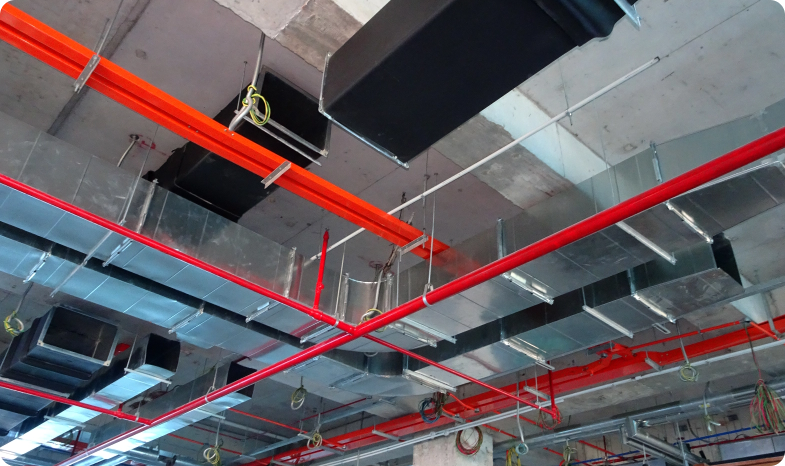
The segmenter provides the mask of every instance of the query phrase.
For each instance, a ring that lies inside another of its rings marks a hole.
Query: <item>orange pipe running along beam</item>
[[[173,132],[262,177],[266,177],[286,160],[273,152],[250,141],[108,60],[102,57],[86,85]],[[279,186],[399,246],[403,246],[423,235],[421,231],[295,164],[290,169],[276,182]],[[95,53],[91,50],[39,21],[10,4],[5,4],[0,11],[0,38],[76,80]],[[430,239],[424,247],[411,251],[423,258],[430,257]],[[444,243],[433,241],[434,256],[449,248]]]

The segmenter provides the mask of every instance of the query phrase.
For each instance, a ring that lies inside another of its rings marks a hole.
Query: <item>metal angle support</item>
[[[402,256],[410,252],[416,248],[427,243],[429,238],[427,234],[422,235],[422,236],[403,246],[398,249],[398,256]]]
[[[396,436],[383,432],[377,431],[379,430],[374,429],[372,432],[374,435],[394,441],[399,442],[403,440],[400,437]]]
[[[673,255],[627,224],[627,223],[623,221],[618,223],[615,225],[633,237],[645,246],[672,264],[675,265],[677,261]]]
[[[649,300],[635,291],[632,295],[633,298],[642,304],[648,309],[654,313],[668,320],[669,322],[674,323],[676,322],[676,318],[672,315],[668,313],[661,309]]]
[[[452,336],[439,331],[409,318],[406,317],[399,320],[399,322],[416,329],[438,339],[444,340],[456,345],[457,340]]]
[[[532,387],[528,386],[523,386],[523,390],[541,399],[545,400],[549,400],[550,398],[548,395]]]
[[[666,201],[665,206],[672,212],[677,216],[692,230],[697,234],[702,237],[709,244],[713,244],[713,238],[701,228],[698,226],[692,217],[688,215],[684,212],[675,207],[670,201]]]
[[[403,373],[403,377],[419,384],[443,393],[447,391],[452,392],[456,392],[457,388],[447,383],[427,375],[416,372],[409,369],[404,369]]]
[[[125,238],[110,254],[106,261],[103,262],[101,266],[106,267],[112,263],[119,255],[130,247],[133,242],[130,238]]]
[[[541,300],[552,305],[554,302],[554,298],[548,295],[544,289],[539,289],[535,283],[529,284],[527,279],[514,272],[510,272],[509,274],[504,274],[504,277],[508,279],[512,283],[526,291]]]
[[[271,309],[272,305],[271,306],[271,302],[268,302],[264,304],[259,306],[256,311],[255,311],[246,318],[246,323],[248,323],[266,312]]]
[[[168,331],[169,334],[175,333],[178,330],[186,326],[195,319],[203,314],[205,305],[202,303],[199,309],[176,324],[171,328]]]
[[[31,270],[23,281],[23,283],[27,283],[31,281],[37,273],[45,264],[48,259],[51,255],[51,251],[42,253],[37,263]]]
[[[548,364],[544,357],[538,354],[533,350],[528,348],[522,343],[513,338],[502,339],[503,344],[533,360],[538,365],[548,370],[556,370],[552,365]]]
[[[641,26],[641,18],[639,14],[635,5],[631,4],[626,0],[614,0],[621,9],[632,23],[636,29],[640,30]]]
[[[336,323],[331,326],[325,326],[313,332],[302,337],[300,341],[301,344],[305,343],[322,335],[329,332],[337,327],[339,320],[336,319]]]
[[[600,312],[588,306],[584,305],[583,310],[608,326],[616,330],[629,338],[633,338],[633,333],[629,330],[606,316]]]
[[[274,170],[265,178],[261,181],[266,189],[277,180],[287,171],[291,168],[292,165],[290,161],[285,161]]]
[[[94,54],[89,61],[78,77],[74,84],[74,93],[79,93],[82,89],[88,80],[92,75],[96,69],[100,62],[101,58],[99,54]]]

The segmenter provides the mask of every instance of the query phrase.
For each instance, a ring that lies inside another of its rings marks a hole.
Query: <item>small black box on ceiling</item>
[[[147,175],[148,180],[157,179],[161,186],[232,221],[236,221],[273,191],[275,186],[265,189],[261,177],[193,143],[189,143],[176,150],[158,170]],[[235,131],[242,136],[300,166],[305,167],[329,152],[330,122],[318,111],[318,100],[268,70],[263,70],[259,83],[260,92],[271,105],[271,118],[265,126],[258,127],[247,121],[242,121]],[[214,119],[227,127],[236,114],[238,98],[236,96]]]
[[[327,61],[320,109],[332,119],[386,155],[404,164],[514,88],[572,49],[594,38],[607,36],[624,14],[614,0],[392,0]]]

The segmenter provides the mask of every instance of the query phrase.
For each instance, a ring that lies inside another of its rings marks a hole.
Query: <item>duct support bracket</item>
[[[697,224],[692,218],[684,212],[675,207],[670,200],[665,203],[667,208],[677,216],[692,230],[697,234],[702,237],[709,244],[713,244],[713,238],[701,228]]]
[[[606,316],[600,312],[588,306],[584,305],[583,310],[605,324],[611,328],[628,337],[632,339],[634,336],[632,332],[623,326],[611,319]]]
[[[268,188],[286,172],[290,169],[292,165],[290,161],[285,161],[274,170],[265,178],[261,181],[263,182],[265,188]]]
[[[622,10],[637,30],[640,30],[641,26],[641,18],[639,14],[635,5],[631,4],[626,0],[614,0],[617,4]]]
[[[396,436],[383,432],[382,432],[375,429],[372,432],[374,435],[390,440],[397,442],[401,442],[402,440],[400,437]]]
[[[615,225],[627,233],[657,254],[672,264],[675,265],[677,261],[673,254],[667,251],[633,228],[622,220]]]

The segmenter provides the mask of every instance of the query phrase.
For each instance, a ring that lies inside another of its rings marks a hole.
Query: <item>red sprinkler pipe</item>
[[[15,392],[33,396],[63,404],[69,405],[104,414],[120,419],[136,422],[147,426],[153,423],[151,420],[125,413],[121,411],[115,411],[98,407],[44,392],[28,388],[15,385],[4,381],[0,381],[0,388],[10,390]]]
[[[321,294],[324,288],[323,279],[325,267],[327,249],[329,238],[329,230],[325,230],[323,241],[317,282],[315,290],[313,309],[318,311]]]
[[[373,336],[365,334],[364,338],[384,346],[395,350],[407,356],[418,360],[422,362],[459,377],[471,382],[498,394],[509,398],[533,408],[538,409],[552,416],[555,416],[555,410],[541,408],[536,404],[518,396],[495,387],[436,362],[430,360],[411,351],[404,349]]]
[[[324,341],[176,409],[153,419],[151,426],[141,426],[108,440],[58,464],[57,466],[69,466],[111,446],[155,426],[168,421],[217,399],[251,385],[275,374],[341,346],[381,328],[385,327],[430,305],[446,299],[531,261],[588,236],[691,190],[778,151],[785,148],[785,127],[771,133],[645,192],[519,250],[509,255],[438,288],[418,299],[406,303],[384,314],[352,328],[350,333],[342,334]],[[0,183],[5,184],[10,182],[30,190],[32,189],[7,177],[1,177]],[[38,196],[44,195],[40,191],[34,190]],[[105,223],[112,223],[101,219]],[[57,200],[61,204],[67,204]]]
[[[4,185],[100,226],[132,240],[138,243],[149,247],[229,281],[306,314],[315,319],[346,332],[352,332],[354,327],[329,315],[274,292],[254,283],[221,269],[152,239],[57,198],[0,173],[0,184]]]
[[[771,338],[778,341],[781,339],[769,329],[754,322],[755,321],[749,321],[750,325],[751,325],[765,334]]]

